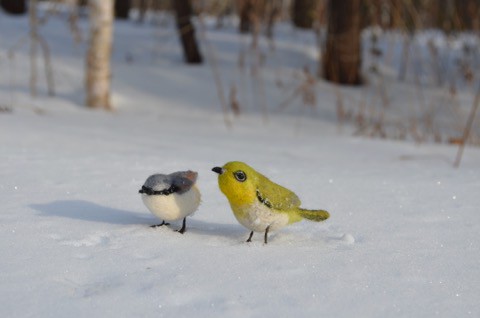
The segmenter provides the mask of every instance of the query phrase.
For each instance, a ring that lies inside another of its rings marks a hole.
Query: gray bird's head
[[[189,171],[180,171],[169,174],[155,174],[148,177],[139,193],[150,195],[168,195],[174,193],[182,194],[190,190],[195,183],[198,177],[198,173],[193,171],[187,170]]]

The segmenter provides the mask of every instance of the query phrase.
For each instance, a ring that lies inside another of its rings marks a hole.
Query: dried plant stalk
[[[29,13],[30,35],[30,69],[31,67],[30,74],[30,94],[35,97],[37,94],[37,58],[36,60],[37,54],[37,40],[38,36],[37,29],[38,25],[37,10],[37,0],[31,0],[29,4]]]
[[[477,109],[480,102],[480,86],[475,96],[471,111],[470,112],[464,131],[454,164],[454,167],[459,167],[462,157],[465,145],[466,142],[470,134],[471,128],[472,128]]]
[[[202,14],[199,14],[199,26],[200,24],[199,33],[200,37],[205,44],[206,50],[206,57],[208,62],[211,66],[217,91],[221,106],[223,114],[224,122],[227,128],[232,128],[232,124],[230,119],[228,115],[228,103],[224,92],[216,57],[215,52],[211,44],[208,40],[206,36],[205,25]]]

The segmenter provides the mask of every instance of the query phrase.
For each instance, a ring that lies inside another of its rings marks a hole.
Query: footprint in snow
[[[342,233],[344,234],[338,234],[333,236],[333,235],[329,237],[329,241],[331,241],[341,243],[345,245],[351,245],[355,244],[356,240],[354,236],[352,234],[346,233]]]
[[[84,247],[101,246],[105,246],[110,242],[110,238],[104,233],[95,233],[81,239],[65,239],[60,236],[56,234],[49,235],[50,237],[58,242],[62,245],[77,247]]]

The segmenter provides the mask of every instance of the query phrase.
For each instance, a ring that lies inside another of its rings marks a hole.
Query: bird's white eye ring
[[[247,178],[246,174],[244,174],[246,173],[240,170],[233,172],[235,179],[236,177],[236,180],[240,182],[244,182]]]

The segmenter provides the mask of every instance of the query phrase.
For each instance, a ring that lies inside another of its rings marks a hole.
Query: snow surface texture
[[[480,150],[467,148],[460,169],[452,169],[455,147],[360,139],[337,133],[333,107],[326,101],[318,116],[270,116],[266,125],[258,116],[245,114],[236,121],[231,131],[226,129],[217,103],[211,72],[207,66],[187,68],[177,56],[175,34],[155,61],[145,58],[128,65],[120,55],[128,46],[147,57],[153,50],[151,27],[117,23],[114,55],[113,96],[118,110],[112,114],[81,109],[83,65],[82,48],[65,45],[70,39],[66,27],[58,21],[46,26],[56,66],[58,97],[30,99],[27,92],[28,56],[25,49],[16,54],[16,86],[13,94],[4,75],[0,92],[1,103],[14,103],[14,113],[0,113],[0,317],[447,317],[480,317],[480,211]],[[300,222],[271,235],[267,246],[259,234],[247,245],[248,230],[237,223],[217,185],[217,175],[209,170],[230,160],[245,161],[273,180],[297,192],[305,208],[322,208],[331,212],[331,218],[324,223]],[[144,208],[138,190],[148,175],[190,169],[198,172],[203,201],[197,213],[189,219],[186,235],[180,235],[168,227],[148,228],[159,221]],[[0,47],[3,53],[28,29],[26,19],[0,18]],[[226,41],[218,48],[225,63],[237,48]],[[2,54],[1,67],[8,70],[6,54]],[[238,39],[233,28],[229,39]],[[127,39],[138,41],[129,46]]]

